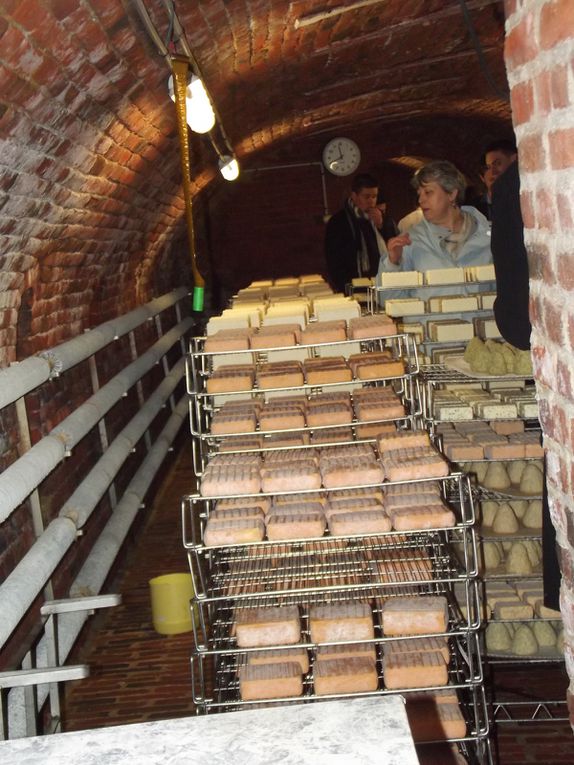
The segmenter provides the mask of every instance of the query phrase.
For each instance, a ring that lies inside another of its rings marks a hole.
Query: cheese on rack
[[[239,678],[240,695],[243,700],[248,701],[301,696],[303,692],[302,676],[299,664],[295,662],[279,662],[281,663],[257,664],[251,664],[241,667]]]
[[[338,658],[330,659],[319,659],[315,661],[313,672],[314,689],[317,696],[336,694],[344,694],[376,691],[378,687],[378,679],[375,662],[368,658],[360,656],[355,656],[342,659]]]
[[[412,735],[415,742],[436,741],[451,739],[463,739],[466,735],[466,723],[458,705],[458,701],[455,694],[453,703],[438,703],[435,697],[427,701],[421,700],[411,701],[410,697],[407,697],[406,710],[408,720]],[[462,759],[456,748],[455,751],[442,752],[438,753],[438,759],[432,762],[441,763],[446,762],[458,765],[458,763],[466,763],[466,759]]]
[[[486,264],[488,265],[471,266],[466,268],[465,271],[466,280],[471,282],[490,281],[495,280],[495,270],[493,264]]]
[[[435,269],[424,272],[424,281],[426,285],[462,284],[465,280],[465,270],[461,268],[452,267],[454,268]]]
[[[303,331],[301,335],[301,344],[308,345],[345,341],[347,339],[346,324],[344,320],[335,320],[333,321],[319,321],[308,324]]]
[[[417,653],[394,653],[383,656],[383,675],[385,687],[391,689],[443,686],[448,683],[448,672],[443,656],[437,651]]]
[[[497,339],[501,337],[501,334],[495,319],[483,319],[479,318],[475,320],[475,334],[482,339]]]
[[[476,296],[441,296],[429,299],[429,307],[431,312],[458,313],[468,311],[478,311],[478,301]]]
[[[383,633],[390,636],[413,635],[422,635],[428,633],[439,633],[446,632],[448,621],[447,602],[444,596],[416,596],[414,597],[394,597],[384,602],[382,610],[382,623]]]
[[[300,362],[295,361],[291,362],[273,362],[261,365],[257,374],[257,380],[259,388],[263,389],[280,388],[299,387],[304,384],[303,370]]]
[[[399,377],[404,375],[405,371],[403,359],[393,359],[388,352],[364,352],[364,353],[352,355],[349,359],[349,364],[356,379],[369,380],[383,378]]]
[[[374,630],[372,614],[369,604],[359,601],[350,601],[339,603],[332,603],[324,605],[312,605],[309,614],[309,624],[311,641],[315,643],[323,643],[345,641],[370,640],[374,638]]]
[[[303,539],[323,536],[326,526],[324,513],[320,512],[315,512],[299,513],[287,512],[282,514],[274,513],[269,516],[267,524],[267,533],[268,539],[273,541]]]
[[[375,534],[387,532],[391,530],[391,521],[387,514],[382,509],[374,510],[360,510],[349,512],[339,512],[332,514],[329,520],[329,529],[332,536],[342,536],[362,534]]]
[[[237,544],[258,542],[263,540],[265,532],[265,527],[262,520],[253,518],[249,519],[244,519],[222,520],[209,518],[204,533],[204,542],[206,546],[217,546]]]
[[[307,384],[314,385],[318,385],[344,382],[348,382],[352,380],[352,372],[343,356],[334,356],[336,357],[306,359],[303,365]]]
[[[493,310],[496,297],[496,293],[479,293],[478,297],[480,304],[480,308],[483,310]]]
[[[255,372],[255,367],[252,365],[224,365],[215,370],[206,382],[206,389],[208,393],[218,393],[251,390],[254,382]]]
[[[380,274],[381,287],[386,288],[411,287],[417,287],[423,284],[423,273],[416,271],[393,271],[389,272],[384,272]]]
[[[385,313],[391,317],[399,317],[423,314],[425,313],[425,305],[423,300],[415,298],[392,298],[385,301]]]
[[[309,658],[306,648],[288,648],[286,649],[272,649],[257,651],[251,651],[246,654],[248,664],[256,665],[273,664],[287,662],[294,662],[299,664],[301,673],[306,674],[309,670]]]
[[[397,332],[396,324],[385,314],[375,314],[351,319],[349,322],[348,333],[350,339],[355,340],[376,339],[376,338],[395,335]]]
[[[321,298],[314,299],[314,313],[317,320],[322,321],[341,319],[349,320],[360,315],[361,309],[359,302],[353,299],[335,295],[336,296]]]
[[[249,347],[249,338],[255,331],[251,328],[243,328],[241,329],[222,329],[217,331],[206,338],[204,345],[204,352],[209,353],[236,351],[247,350]]]
[[[432,320],[428,322],[427,327],[430,339],[437,342],[460,342],[470,340],[474,337],[474,331],[472,323],[466,321],[450,320]]]
[[[297,606],[280,606],[278,607],[270,607],[237,609],[235,618],[236,622],[236,635],[237,645],[242,648],[282,645],[289,645],[299,642],[301,635],[301,626],[299,612]]]

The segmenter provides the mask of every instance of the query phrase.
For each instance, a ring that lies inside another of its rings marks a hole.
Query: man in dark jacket
[[[358,277],[374,277],[377,272],[381,253],[385,251],[384,241],[373,223],[373,217],[376,211],[378,184],[375,178],[368,174],[359,174],[353,180],[350,195],[342,210],[334,214],[328,221],[325,234],[325,255],[328,278],[333,288],[339,292],[345,292],[345,285]]]

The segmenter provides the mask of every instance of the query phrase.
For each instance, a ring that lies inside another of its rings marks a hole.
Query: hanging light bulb
[[[237,160],[229,155],[225,155],[220,157],[218,164],[221,173],[224,178],[229,181],[232,181],[238,178],[239,174],[239,166]]]
[[[205,133],[210,131],[213,127],[215,123],[215,115],[205,88],[201,79],[192,74],[191,80],[186,89],[186,119],[191,130],[198,133]],[[168,82],[168,90],[171,99],[175,102],[175,97],[173,81],[173,77],[170,76]]]

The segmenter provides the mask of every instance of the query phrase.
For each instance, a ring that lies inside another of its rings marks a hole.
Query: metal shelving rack
[[[379,684],[372,696],[398,692],[385,688],[381,653],[388,639],[381,630],[380,611],[383,600],[404,595],[444,595],[448,600],[449,689],[456,692],[467,723],[467,735],[453,740],[472,763],[491,763],[489,725],[479,642],[480,608],[474,504],[469,478],[458,471],[446,477],[399,482],[413,484],[434,479],[440,486],[441,495],[455,513],[457,521],[453,527],[411,532],[396,532],[338,537],[327,534],[319,538],[208,547],[202,542],[205,524],[217,501],[229,496],[203,497],[198,493],[183,497],[181,505],[183,540],[194,582],[197,619],[194,624],[193,697],[200,712],[211,713],[254,705],[304,703],[315,699],[312,663],[319,647],[336,643],[313,644],[309,630],[309,610],[312,605],[357,600],[371,603],[376,635],[370,642],[376,647]],[[242,608],[295,604],[299,607],[302,626],[300,648],[307,650],[312,667],[303,680],[303,697],[253,702],[240,699],[237,671],[250,651],[293,647],[276,645],[263,649],[238,648],[234,635],[235,614]],[[190,424],[195,446],[194,457],[199,476],[225,440],[227,453],[232,438],[255,435],[250,433],[214,437],[209,428],[221,396],[207,393],[206,382],[214,367],[213,354],[204,352],[204,338],[194,340],[187,362],[187,383],[190,396]],[[414,339],[407,334],[365,341],[344,341],[316,346],[293,346],[291,350],[304,351],[310,359],[320,355],[324,345],[331,350],[359,343],[364,351],[388,349],[404,361],[405,373],[401,377],[352,381],[356,387],[391,385],[405,405],[405,417],[392,420],[401,428],[413,429],[422,419],[418,356]],[[272,392],[305,394],[310,398],[324,390],[336,390],[350,383],[334,383],[326,385],[305,385],[296,389],[276,389]],[[251,352],[241,351],[245,359],[257,365],[271,359],[276,347]],[[356,486],[289,493],[327,496]],[[463,585],[465,592],[465,616],[454,596],[454,584]],[[255,389],[237,392],[261,399],[270,391]],[[423,691],[445,690],[441,687],[397,691],[407,696]],[[341,444],[310,445],[299,449],[333,449]],[[237,352],[217,353],[220,363],[227,356],[237,358]],[[264,445],[255,452],[281,449]],[[379,563],[391,575],[380,576]],[[209,677],[214,677],[214,688],[208,688]],[[353,432],[359,424],[373,424],[352,421]],[[282,435],[301,431],[281,430]]]
[[[499,692],[489,702],[489,712],[492,722],[499,726],[510,723],[568,721],[567,701],[544,698],[499,698]],[[458,371],[448,368],[443,364],[421,364],[421,384],[423,419],[428,429],[434,433],[438,422],[433,416],[434,391],[446,385],[485,382],[493,381],[491,376],[481,377],[477,375],[469,377]],[[490,667],[535,664],[541,665],[563,663],[564,657],[553,651],[526,657],[500,653],[488,653],[485,645],[483,651]],[[477,506],[484,501],[506,502],[515,499],[540,500],[541,496],[517,494],[510,491],[496,491],[473,483],[472,493]],[[525,530],[507,536],[484,533],[478,526],[477,537],[480,555],[481,542],[528,541],[541,541],[541,532]],[[489,581],[540,580],[541,571],[535,571],[530,574],[514,575],[503,572],[484,572],[483,581]],[[559,620],[536,617],[530,620],[520,619],[495,620],[499,623],[533,623],[545,621],[555,626]],[[540,430],[539,422],[531,419],[524,419],[525,430]],[[522,382],[529,379],[519,375],[506,375],[500,379],[510,382]]]

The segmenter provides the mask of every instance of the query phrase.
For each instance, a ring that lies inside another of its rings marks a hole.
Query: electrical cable
[[[459,0],[459,2],[464,20],[472,42],[477,54],[479,65],[485,78],[497,96],[501,99],[508,102],[510,101],[510,96],[508,91],[501,91],[495,82],[486,59],[482,45],[475,31],[466,0]]]

